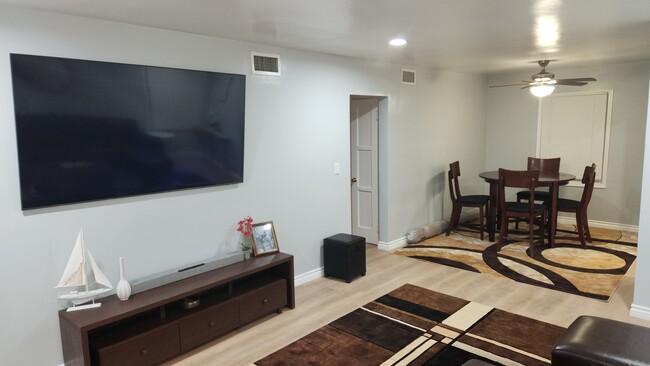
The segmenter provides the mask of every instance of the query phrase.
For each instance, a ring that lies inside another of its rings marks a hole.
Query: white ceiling
[[[0,4],[12,5],[69,14],[291,48],[397,63],[410,66],[426,66],[467,72],[488,73],[529,70],[533,72],[539,69],[529,61],[546,58],[557,59],[552,65],[558,67],[581,66],[650,59],[650,0],[105,0],[0,0]],[[408,44],[400,48],[388,46],[388,40],[399,36],[408,40]]]

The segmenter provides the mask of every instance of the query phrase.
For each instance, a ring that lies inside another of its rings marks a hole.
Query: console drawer
[[[123,366],[154,365],[178,355],[180,351],[179,333],[177,323],[169,324],[115,344],[98,349],[99,360],[100,365],[104,366],[115,365]]]
[[[180,333],[181,351],[184,352],[204,343],[208,342],[218,337],[227,333],[239,325],[239,308],[237,299],[231,299],[215,305],[196,313],[181,320],[179,324]]]
[[[278,310],[287,305],[287,285],[285,279],[279,278],[272,282],[243,294],[240,297],[240,323],[243,324],[250,322],[267,314]]]

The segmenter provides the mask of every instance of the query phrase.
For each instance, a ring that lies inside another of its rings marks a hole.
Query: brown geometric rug
[[[555,247],[536,245],[531,252],[527,237],[522,236],[506,245],[497,253],[495,243],[478,240],[478,233],[465,230],[453,231],[449,237],[442,234],[398,250],[393,253],[430,262],[481,273],[485,273],[520,282],[602,300],[608,300],[619,285],[636,258],[637,246],[637,238],[635,233],[599,228],[590,228],[593,242],[588,244],[587,249],[582,249],[574,226],[560,225],[557,232]]]
[[[478,359],[493,365],[549,365],[552,346],[563,333],[564,328],[416,286],[407,284],[317,330],[255,363],[260,366],[277,365],[319,365],[323,366],[356,365],[439,365],[451,366],[462,365],[469,360]]]

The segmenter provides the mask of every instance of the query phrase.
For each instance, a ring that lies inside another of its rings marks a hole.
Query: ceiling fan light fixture
[[[548,85],[542,84],[544,85],[537,85],[530,87],[530,90],[531,94],[537,97],[544,97],[549,95],[554,92],[555,87],[552,85]]]
[[[555,90],[555,85],[574,86],[581,86],[585,85],[590,81],[598,81],[593,77],[562,79],[555,79],[555,74],[546,71],[546,67],[551,60],[539,60],[537,62],[542,69],[536,73],[531,75],[532,81],[523,81],[520,83],[497,85],[490,85],[489,88],[499,87],[524,86],[520,89],[529,89],[534,96],[543,97],[550,95]]]

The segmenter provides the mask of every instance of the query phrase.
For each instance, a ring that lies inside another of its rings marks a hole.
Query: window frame
[[[553,94],[547,97],[539,98],[538,107],[538,121],[537,136],[536,157],[542,157],[542,139],[543,123],[544,101],[548,98],[555,98],[598,95],[605,95],[607,98],[605,108],[605,117],[602,161],[594,161],[597,165],[597,171],[600,170],[601,174],[600,179],[596,180],[594,188],[606,189],[607,169],[609,157],[609,151],[611,127],[611,121],[613,98],[613,90],[594,90],[592,91],[585,91]],[[580,175],[576,175],[576,180],[570,182],[567,186],[579,187],[583,186],[581,182],[582,174],[580,171]],[[593,162],[589,162],[584,165],[589,165]],[[555,157],[557,154],[548,157]],[[555,154],[551,152],[551,155]],[[593,119],[592,124],[593,127]]]

